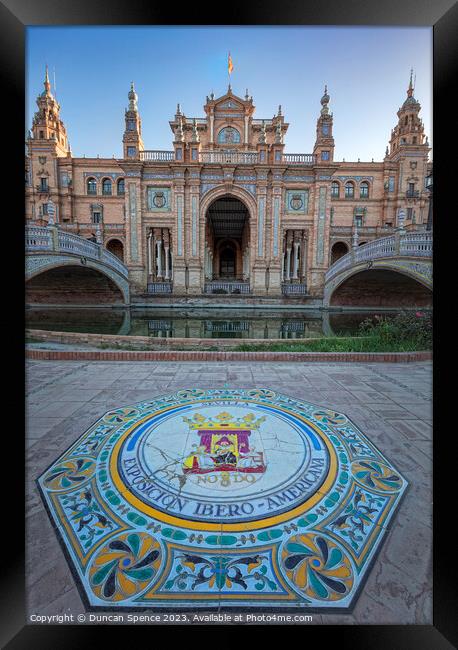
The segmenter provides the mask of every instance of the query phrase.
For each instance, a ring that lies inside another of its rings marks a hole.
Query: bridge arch
[[[68,256],[49,256],[46,260],[44,256],[35,255],[26,259],[26,302],[32,304],[124,304],[129,304],[129,286],[127,280],[93,260],[85,259],[83,264],[80,258]]]
[[[416,232],[397,232],[392,235],[376,239],[355,248],[332,264],[326,272],[323,295],[323,306],[328,307],[333,305],[364,306],[378,307],[383,306],[426,306],[432,304],[432,233],[422,231]]]
[[[351,270],[335,279],[333,286],[326,289],[326,304],[330,306],[375,307],[427,307],[432,306],[432,289],[431,284],[426,278],[395,265],[381,264],[374,261],[371,265],[367,264]]]

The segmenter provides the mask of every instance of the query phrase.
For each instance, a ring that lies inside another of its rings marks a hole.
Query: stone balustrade
[[[307,292],[306,284],[302,283],[296,283],[298,284],[290,283],[282,283],[282,294],[287,296],[296,295],[300,295],[304,296]]]
[[[128,270],[121,260],[100,245],[77,235],[52,227],[26,226],[25,233],[25,243],[26,253],[31,253],[44,251],[64,253],[75,255],[89,259],[99,261],[114,269],[121,275],[126,278],[128,277]]]
[[[226,281],[212,281],[205,283],[204,293],[209,294],[215,293],[238,294],[250,294],[250,286],[248,282]]]
[[[147,282],[147,293],[160,295],[161,294],[168,294],[172,293],[172,282]]]
[[[26,250],[52,250],[52,237],[49,229],[37,226],[27,226],[25,233],[25,246]]]
[[[227,152],[216,150],[210,151],[201,151],[199,154],[199,162],[203,163],[218,164],[269,164],[268,158],[261,161],[258,151],[235,151]],[[175,161],[175,151],[144,150],[139,152],[139,157],[140,161],[153,162],[168,162]],[[314,154],[300,153],[293,153],[289,154],[282,154],[281,163],[289,165],[301,165],[310,166],[316,164],[316,157]]]
[[[141,161],[158,161],[162,162],[167,161],[174,161],[175,157],[175,151],[148,150],[144,150],[139,152],[139,156]]]
[[[432,251],[433,241],[432,234],[424,231],[404,234],[397,233],[387,237],[379,238],[355,248],[351,251],[342,257],[329,267],[325,277],[326,282],[344,270],[359,263],[366,262],[376,259],[388,257],[404,256],[413,257],[432,257]]]
[[[290,154],[283,154],[282,158],[282,162],[291,165],[314,165],[316,161],[316,156],[313,154],[292,153]]]
[[[199,162],[205,163],[234,164],[257,164],[259,161],[257,152],[233,152],[211,151],[202,151],[199,156]]]

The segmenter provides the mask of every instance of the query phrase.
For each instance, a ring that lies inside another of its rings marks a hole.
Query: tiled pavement
[[[432,577],[431,570],[432,524],[432,362],[400,364],[328,363],[218,363],[29,361],[27,368],[27,572],[28,614],[81,613],[85,611],[70,571],[35,486],[35,479],[102,414],[111,409],[184,388],[265,387],[345,413],[360,428],[403,474],[410,485],[352,613],[343,615],[313,615],[313,623],[337,623],[432,624]]]

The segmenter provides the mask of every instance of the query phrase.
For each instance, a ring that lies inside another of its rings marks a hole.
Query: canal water
[[[360,324],[364,319],[380,315],[389,315],[397,312],[357,311],[346,312],[304,311],[289,311],[261,309],[224,309],[220,310],[198,309],[143,308],[125,309],[44,308],[34,307],[26,310],[26,326],[31,329],[140,336],[184,338],[200,338],[291,339],[338,335],[353,335],[358,334]]]

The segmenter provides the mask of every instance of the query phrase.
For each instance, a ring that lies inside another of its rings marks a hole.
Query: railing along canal
[[[432,257],[432,251],[433,241],[431,233],[423,232],[409,233],[402,235],[397,234],[374,240],[355,248],[331,265],[326,273],[325,280],[328,281],[339,273],[348,268],[362,262],[366,262],[380,258],[401,256],[418,257]]]
[[[220,281],[213,281],[205,283],[204,292],[207,294],[250,294],[250,286],[248,282],[226,281],[228,282]]]
[[[101,245],[69,232],[45,227],[33,226],[26,226],[25,233],[25,244],[26,252],[37,252],[44,251],[65,253],[82,257],[93,260],[99,261],[115,270],[124,277],[128,278],[128,270],[121,260],[104,248]]]

